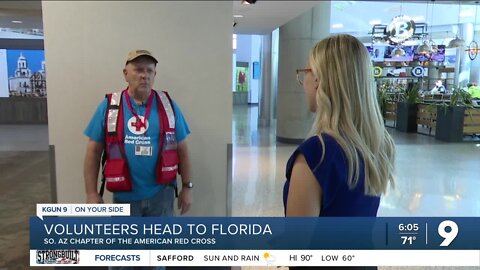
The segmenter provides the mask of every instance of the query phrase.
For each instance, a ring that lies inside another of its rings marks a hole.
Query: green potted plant
[[[386,108],[388,97],[388,95],[385,90],[381,90],[380,88],[377,93],[377,97],[380,109],[383,117],[385,117],[386,113]]]
[[[388,101],[389,96],[387,92],[390,86],[390,83],[387,81],[383,82],[385,83],[380,84],[377,90],[377,98],[381,112],[385,122],[386,113],[386,109]]]
[[[417,132],[417,104],[420,100],[419,87],[411,81],[405,90],[401,92],[397,105],[396,122],[396,129],[403,132]]]
[[[463,130],[465,111],[466,108],[472,108],[472,98],[470,94],[466,91],[460,88],[454,88],[450,97],[450,101],[441,103],[437,107],[437,114],[435,138],[442,141],[451,142],[461,142],[463,139]]]

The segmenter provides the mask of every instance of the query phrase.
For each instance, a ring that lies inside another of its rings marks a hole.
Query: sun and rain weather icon
[[[272,266],[272,264],[276,261],[276,257],[269,253],[270,252],[265,252],[263,255],[263,256],[267,263],[267,266]]]

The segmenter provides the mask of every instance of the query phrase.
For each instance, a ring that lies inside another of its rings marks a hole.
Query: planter
[[[248,103],[248,92],[233,92],[233,105],[247,105]]]
[[[0,124],[48,124],[47,103],[47,97],[6,97],[4,98],[0,98]]]
[[[399,131],[413,133],[413,132],[417,132],[417,104],[409,104],[405,102],[398,102],[397,104],[396,121],[396,129]]]
[[[435,138],[442,141],[449,142],[461,142],[463,139],[463,129],[464,121],[465,107],[459,106],[451,107],[447,107],[437,106],[437,114],[436,125]]]

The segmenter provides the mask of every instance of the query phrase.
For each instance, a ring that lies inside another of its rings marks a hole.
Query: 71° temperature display
[[[415,223],[399,223],[398,226],[398,232],[400,236],[400,241],[401,245],[406,245],[408,246],[413,245],[420,240],[421,242],[425,241],[425,245],[429,245],[429,238],[428,223],[423,224]],[[441,238],[441,242],[439,245],[443,247],[448,247],[455,239],[459,233],[459,229],[458,224],[451,220],[445,220],[440,223],[436,229],[430,232],[431,233],[436,232]]]

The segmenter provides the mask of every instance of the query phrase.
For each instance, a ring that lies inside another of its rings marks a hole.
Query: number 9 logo
[[[455,239],[458,234],[459,228],[458,230],[458,225],[453,221],[449,220],[445,220],[440,223],[438,227],[438,232],[440,236],[444,238],[444,241],[439,245],[442,246],[449,246],[451,242]],[[448,233],[446,230],[447,226],[448,228],[449,226],[450,230]]]

